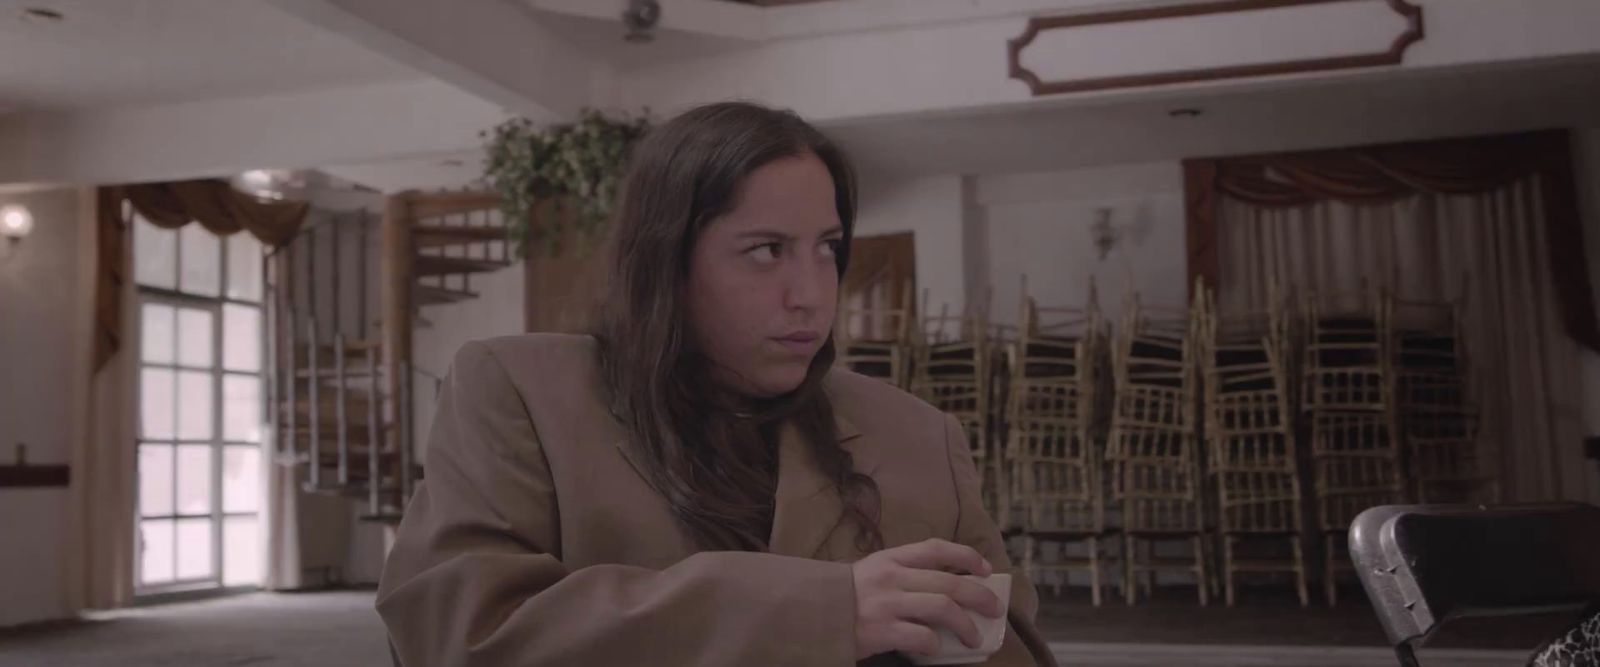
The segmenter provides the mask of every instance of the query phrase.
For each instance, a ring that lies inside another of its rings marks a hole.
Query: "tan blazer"
[[[593,340],[589,337],[535,334],[468,343],[457,355],[441,395],[426,454],[426,478],[408,508],[383,574],[377,604],[400,660],[409,667],[588,665],[736,666],[847,665],[853,663],[855,602],[850,562],[859,559],[853,524],[841,520],[842,501],[815,465],[795,428],[781,429],[779,473],[770,553],[700,552],[660,497],[622,453],[627,433],[602,405]],[[888,547],[939,537],[974,546],[1001,572],[1011,569],[996,527],[979,505],[977,473],[958,424],[934,408],[877,380],[835,370],[826,385],[835,402],[842,444],[852,452],[857,469],[874,477],[882,493],[881,531]],[[1033,624],[1038,598],[1024,576],[1016,576],[1004,646],[987,665],[1054,665]]]

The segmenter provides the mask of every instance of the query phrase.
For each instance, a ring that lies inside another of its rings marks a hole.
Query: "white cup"
[[[940,642],[938,652],[932,656],[914,655],[907,656],[915,665],[955,665],[982,662],[999,650],[1004,639],[1008,622],[1004,613],[998,618],[989,618],[975,611],[966,610],[981,634],[982,642],[978,648],[967,648],[955,633],[943,628],[936,629]],[[1000,600],[1002,610],[1008,610],[1011,587],[1011,574],[995,574],[988,577],[966,576],[990,589]]]

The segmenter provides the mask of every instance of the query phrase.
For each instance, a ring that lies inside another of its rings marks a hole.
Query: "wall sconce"
[[[14,252],[14,248],[33,230],[34,222],[31,212],[23,205],[13,205],[0,206],[0,238],[5,239],[0,246],[4,251],[3,257],[8,257]]]
[[[1122,230],[1112,223],[1113,209],[1103,207],[1096,209],[1096,221],[1090,228],[1094,245],[1097,249],[1099,259],[1103,261],[1121,240]]]

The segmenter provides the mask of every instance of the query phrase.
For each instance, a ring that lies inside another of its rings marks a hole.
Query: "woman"
[[[980,642],[968,609],[995,619],[1004,613],[996,596],[961,574],[1009,570],[1000,535],[979,504],[978,479],[961,427],[950,417],[881,382],[836,369],[831,331],[855,214],[855,177],[841,152],[795,115],[739,102],[697,108],[652,131],[634,151],[613,226],[611,283],[596,336],[525,335],[469,344],[459,352],[441,396],[427,451],[427,476],[405,514],[382,579],[377,606],[405,665],[843,665],[867,659],[893,664],[937,647],[935,628],[949,629],[971,647]],[[1054,664],[1032,624],[1037,599],[1024,577],[1014,577],[1006,642],[989,665]]]

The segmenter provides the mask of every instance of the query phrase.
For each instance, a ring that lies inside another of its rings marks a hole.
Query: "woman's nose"
[[[800,257],[790,263],[790,270],[786,272],[785,299],[785,307],[792,309],[809,309],[819,307],[826,288],[825,284],[836,269],[831,259],[818,257]]]

